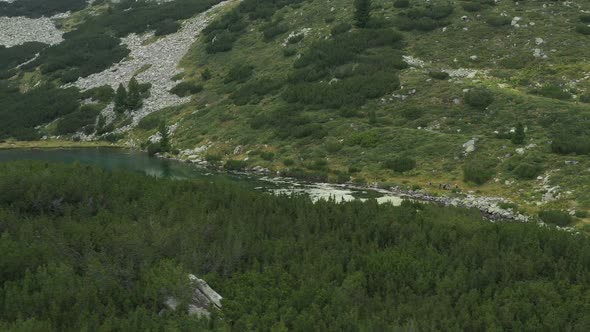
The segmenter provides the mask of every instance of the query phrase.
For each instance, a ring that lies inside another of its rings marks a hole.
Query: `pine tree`
[[[161,136],[160,145],[161,151],[166,152],[170,150],[170,145],[168,133],[168,130],[166,126],[165,122],[162,121],[159,126],[159,131]]]
[[[524,127],[522,123],[518,123],[515,131],[512,135],[512,137],[511,139],[513,143],[519,145],[524,143],[526,136],[524,129]]]
[[[114,108],[115,112],[120,113],[124,113],[127,109],[127,92],[125,88],[122,84],[119,84],[119,85],[116,91],[115,100],[115,104]]]
[[[370,19],[371,1],[369,0],[355,0],[355,9],[354,18],[356,22],[356,26],[360,28],[364,28],[367,24]]]
[[[130,110],[138,110],[143,104],[140,88],[139,84],[135,78],[132,78],[130,81],[128,86],[129,90],[127,97],[127,108]]]
[[[377,116],[375,111],[373,110],[372,109],[369,113],[369,123],[372,124],[376,124],[377,122]]]
[[[202,80],[207,81],[212,78],[212,74],[209,68],[206,68],[201,74],[201,76]]]

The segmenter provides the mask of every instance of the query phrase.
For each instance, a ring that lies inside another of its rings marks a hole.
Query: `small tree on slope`
[[[370,20],[371,0],[355,0],[355,10],[354,17],[357,27],[362,28],[366,27],[369,20]]]
[[[522,123],[518,123],[515,131],[512,135],[512,137],[511,139],[513,144],[519,145],[524,143],[526,136],[524,129],[524,127]]]
[[[122,84],[119,84],[119,85],[116,91],[114,108],[115,112],[120,113],[124,113],[127,108],[127,92],[125,88]]]
[[[137,110],[141,107],[143,103],[140,88],[138,83],[136,79],[132,78],[129,83],[129,90],[127,98],[127,106],[129,110]]]

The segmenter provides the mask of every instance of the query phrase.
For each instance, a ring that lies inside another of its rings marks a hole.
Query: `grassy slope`
[[[409,68],[400,73],[403,89],[394,93],[409,95],[404,101],[394,98],[385,102],[373,101],[364,106],[359,117],[346,118],[333,111],[312,111],[313,119],[328,128],[328,136],[322,139],[280,140],[271,129],[251,129],[248,121],[256,114],[269,113],[286,105],[279,95],[269,96],[257,105],[237,106],[227,99],[227,94],[237,86],[222,81],[232,64],[246,63],[255,66],[255,77],[287,78],[295,58],[284,57],[282,44],[288,33],[282,35],[270,42],[263,42],[260,22],[252,24],[230,52],[210,55],[205,52],[203,43],[197,42],[184,60],[185,79],[200,81],[200,72],[207,67],[215,76],[204,83],[205,89],[186,107],[157,114],[168,122],[181,124],[172,141],[180,148],[191,148],[210,142],[215,143],[209,152],[243,160],[247,155],[233,156],[232,152],[236,145],[245,145],[245,151],[271,151],[275,153],[274,161],[266,161],[252,155],[248,156],[250,163],[278,169],[285,168],[282,161],[288,159],[296,160],[296,166],[307,167],[318,159],[327,159],[329,169],[346,171],[350,165],[363,169],[353,176],[369,182],[390,183],[405,183],[426,187],[428,182],[458,184],[464,191],[473,190],[488,195],[501,195],[513,199],[526,210],[534,211],[543,194],[539,181],[516,181],[513,175],[504,168],[506,154],[515,154],[516,147],[508,140],[495,139],[494,131],[507,131],[520,120],[528,126],[527,143],[538,145],[525,153],[540,155],[545,171],[552,171],[550,183],[563,187],[562,199],[548,206],[590,209],[590,159],[586,156],[558,156],[549,152],[550,135],[538,122],[544,115],[556,112],[590,112],[590,105],[526,94],[533,84],[556,81],[566,83],[577,81],[577,91],[588,91],[590,84],[587,79],[590,68],[587,61],[590,55],[590,37],[573,32],[579,11],[574,5],[568,6],[552,2],[544,9],[540,3],[528,1],[517,6],[506,0],[496,6],[474,13],[466,12],[457,4],[446,32],[439,29],[432,32],[406,32],[405,54],[427,61],[424,69]],[[350,1],[335,0],[328,4],[318,1],[307,2],[295,9],[287,7],[276,14],[275,18],[282,15],[293,31],[311,27],[311,32],[297,47],[302,54],[312,42],[329,35],[330,28],[340,22],[351,22],[352,11]],[[473,137],[479,137],[477,156],[499,159],[497,179],[479,187],[462,182],[463,144]],[[453,105],[453,97],[463,98],[463,89],[484,85],[495,92],[495,102],[485,111],[477,111],[465,105]],[[418,159],[418,168],[401,176],[383,168],[379,164],[384,160],[403,153]],[[427,74],[429,70],[475,68],[486,72],[473,79],[432,80]],[[364,129],[378,132],[379,142],[376,147],[367,148],[337,143]],[[534,48],[540,48],[548,55],[547,59],[532,59],[523,69],[506,69],[499,65],[501,58],[531,56]],[[501,14],[522,17],[521,24],[536,23],[527,27],[492,27],[485,23],[485,16]],[[394,9],[391,1],[375,1],[373,14],[386,18],[394,18],[399,9]],[[424,112],[418,120],[408,120],[401,116],[402,111],[411,107],[420,107]],[[375,110],[379,119],[376,124],[370,124],[367,117],[369,110]],[[565,166],[564,160],[577,160],[580,164]],[[543,44],[535,46],[535,37],[543,38]],[[326,23],[326,17],[334,17],[334,23]],[[468,23],[462,19],[463,14],[469,17]],[[147,137],[139,131],[138,137]],[[420,128],[436,128],[429,131]]]

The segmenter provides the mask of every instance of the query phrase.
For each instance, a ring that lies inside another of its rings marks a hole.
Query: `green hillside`
[[[384,185],[407,183],[426,187],[430,183],[457,183],[461,189],[511,197],[527,209],[536,207],[545,190],[537,177],[552,174],[547,183],[565,188],[556,206],[586,210],[590,207],[589,138],[589,75],[590,37],[576,30],[588,17],[581,13],[582,5],[535,1],[490,3],[486,2],[440,2],[427,6],[418,1],[373,1],[371,21],[365,29],[355,28],[353,1],[304,1],[299,4],[277,9],[268,19],[251,19],[252,14],[235,8],[223,19],[245,25],[241,32],[232,32],[231,22],[225,30],[215,29],[191,50],[183,62],[184,80],[204,87],[189,106],[153,114],[154,118],[181,124],[173,138],[174,147],[185,149],[212,143],[208,154],[229,159],[248,159],[247,166],[259,165],[317,179],[337,181],[377,182]],[[473,164],[491,171],[481,186],[464,182],[463,167]],[[209,49],[211,39],[231,35],[231,49],[223,52]],[[416,160],[416,168],[402,173],[395,171],[395,161],[403,158]],[[526,129],[525,139],[520,142],[509,132],[521,122]],[[463,144],[477,138],[476,150],[465,157]],[[244,145],[244,154],[232,155],[237,145]],[[357,45],[357,38],[376,46]],[[400,58],[405,55],[411,57],[407,66]],[[535,48],[541,51],[540,57],[535,57]],[[243,76],[232,80],[234,72]],[[303,39],[290,37],[303,34]]]
[[[288,175],[321,181],[348,182],[417,189],[422,188],[434,194],[449,194],[439,186],[450,183],[455,195],[470,193],[505,197],[515,202],[515,208],[535,215],[540,210],[559,210],[576,215],[581,226],[585,225],[590,204],[590,13],[590,4],[582,1],[471,1],[371,0],[369,10],[362,15],[363,1],[343,0],[322,1],[300,0],[230,2],[223,5],[180,63],[183,72],[173,78],[179,83],[171,92],[192,99],[189,103],[160,110],[145,117],[130,131],[116,131],[132,125],[142,101],[130,102],[120,95],[115,119],[108,124],[100,111],[117,98],[113,88],[105,87],[77,93],[76,89],[54,91],[58,86],[104,70],[129,56],[129,50],[118,42],[130,33],[156,31],[156,35],[143,43],[150,44],[178,30],[180,22],[207,10],[220,1],[176,1],[162,3],[125,1],[118,5],[102,1],[61,20],[65,42],[41,50],[39,57],[19,68],[2,68],[0,120],[10,126],[0,126],[0,139],[37,140],[43,136],[78,139],[80,130],[94,139],[111,141],[166,153],[180,159],[193,157],[237,169],[259,166]],[[27,44],[0,50],[0,56],[17,64],[38,52],[39,44]],[[148,142],[150,137],[163,129],[162,122],[173,130],[164,149]],[[134,93],[147,99],[149,82]],[[76,107],[90,97],[95,103]],[[53,107],[56,98],[65,106]],[[14,116],[23,112],[31,113],[28,117]]]

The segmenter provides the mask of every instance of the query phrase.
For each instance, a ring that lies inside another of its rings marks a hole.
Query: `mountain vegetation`
[[[309,198],[276,196],[254,192],[243,184],[222,181],[157,179],[134,173],[108,171],[87,166],[29,162],[0,163],[0,247],[4,257],[0,261],[0,329],[4,331],[73,331],[222,330],[227,331],[270,330],[277,331],[448,330],[587,331],[590,327],[590,241],[587,236],[529,224],[484,222],[477,211],[406,202],[399,207],[378,204],[373,200],[338,204],[332,201],[311,202]],[[208,320],[166,309],[164,302],[170,295],[187,300],[187,273],[199,275],[224,297],[221,308]],[[565,220],[558,212],[546,212],[543,219]]]
[[[171,109],[153,117],[181,125],[170,142],[181,150],[212,144],[208,153],[245,161],[245,167],[259,165],[283,172],[333,181],[350,177],[357,183],[376,183],[382,186],[403,186],[407,183],[436,192],[428,183],[455,183],[464,192],[476,192],[508,197],[532,213],[540,206],[565,211],[590,209],[590,184],[587,121],[590,104],[584,103],[590,70],[585,64],[590,39],[574,30],[586,10],[590,10],[582,1],[570,6],[560,2],[541,3],[536,1],[514,2],[374,1],[337,1],[329,4],[306,1],[277,10],[274,16],[262,19],[243,14],[240,6],[215,21],[210,27],[225,26],[224,34],[231,32],[233,22],[251,27],[233,35],[230,48],[211,53],[209,40],[223,38],[221,29],[212,29],[202,43],[197,43],[182,63],[186,80],[201,81],[203,89],[185,109]],[[228,82],[225,78],[233,66],[245,64],[253,69],[246,80]],[[409,171],[397,172],[390,167],[392,161],[404,157],[414,159],[417,165]],[[544,194],[556,185],[562,188],[559,198],[546,200]],[[368,24],[358,24],[358,17],[368,7]],[[232,153],[239,144],[252,153],[236,156]],[[276,155],[271,161],[260,158],[258,152],[271,152]],[[465,143],[475,139],[474,152],[465,152]],[[288,42],[295,35],[305,35],[295,45]],[[571,181],[567,174],[579,174],[578,181]],[[207,80],[201,80],[201,72],[213,75]],[[473,168],[475,162],[490,169]],[[133,137],[147,137],[139,130]],[[480,175],[471,171],[484,170]]]
[[[55,0],[47,1],[25,0],[20,0],[16,1],[6,1],[0,2],[0,12],[2,15],[10,17],[15,16],[24,16],[33,18],[37,18],[43,16],[49,16],[70,11],[77,11],[85,8],[87,4],[87,0]],[[104,0],[100,0],[96,2],[104,2]]]
[[[59,136],[78,140],[84,132],[90,137],[147,148],[162,122],[177,129],[170,134],[170,157],[182,159],[193,154],[172,153],[199,149],[201,159],[214,156],[221,166],[228,161],[243,168],[259,167],[316,180],[426,189],[436,195],[450,194],[435,184],[453,184],[459,195],[474,194],[505,197],[533,216],[545,208],[574,214],[590,210],[590,96],[589,37],[586,31],[590,6],[584,1],[503,1],[335,0],[328,2],[304,0],[248,0],[226,3],[213,17],[179,65],[183,70],[165,89],[174,96],[191,98],[187,104],[163,109],[135,122],[142,104],[135,96],[131,101],[107,89],[77,92],[71,90],[59,91],[61,102],[69,104],[56,111],[43,95],[79,78],[105,71],[130,55],[121,39],[131,34],[155,33],[144,42],[148,44],[180,29],[183,21],[218,4],[219,0],[131,1],[98,1],[78,11],[76,0],[52,2],[75,12],[71,17],[57,20],[65,33],[63,43],[50,46],[34,42],[0,50],[0,89],[10,95],[3,99],[0,122],[12,125],[0,128],[0,140],[25,140]],[[96,109],[106,109],[110,103],[116,104],[115,120],[108,123],[102,115],[92,124],[89,119],[96,112],[80,113],[80,106],[92,94]],[[13,110],[25,108],[23,96],[35,96],[34,116],[16,120]],[[30,2],[21,0],[1,7],[24,12]],[[138,123],[136,128],[124,134],[111,134],[115,129]],[[39,7],[35,10],[47,16],[55,14],[53,7]],[[405,160],[403,171],[395,170],[394,161]],[[583,217],[578,226],[586,227],[590,221]],[[127,90],[130,82],[116,82],[121,84]]]

